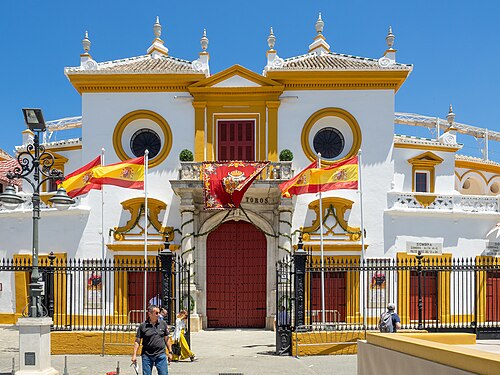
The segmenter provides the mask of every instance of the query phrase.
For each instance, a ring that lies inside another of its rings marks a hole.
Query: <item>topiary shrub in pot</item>
[[[190,150],[186,149],[184,149],[180,152],[179,156],[179,160],[182,162],[190,162],[194,160],[194,158],[193,154]]]
[[[282,161],[292,161],[293,159],[293,152],[288,149],[284,149],[280,152],[279,156],[279,160]]]

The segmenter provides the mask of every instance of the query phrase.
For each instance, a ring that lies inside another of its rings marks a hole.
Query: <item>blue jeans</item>
[[[153,366],[156,366],[158,375],[168,375],[168,363],[167,358],[165,352],[155,357],[144,355],[141,356],[142,360],[142,375],[151,375],[152,373]]]

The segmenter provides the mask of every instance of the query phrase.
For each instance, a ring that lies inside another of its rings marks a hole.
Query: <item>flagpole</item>
[[[104,235],[104,185],[101,185],[101,254],[103,262],[106,258],[105,242]],[[105,166],[105,149],[101,147],[101,166]]]
[[[144,164],[145,168],[144,173],[144,198],[145,196],[144,205],[144,250],[144,311],[146,318],[147,316],[147,267],[148,245],[148,193],[147,189],[148,173],[148,156],[149,152],[146,148],[144,156]]]
[[[364,222],[363,207],[362,184],[362,175],[361,171],[362,161],[362,153],[361,148],[358,152],[358,175],[359,187],[358,187],[360,203],[360,219],[361,241],[362,246],[361,251],[361,265],[364,270],[363,280],[361,284],[363,289],[362,288],[363,310],[363,325],[366,332],[367,326],[367,303],[366,294],[367,292],[365,283],[367,282],[366,277],[367,273],[365,261],[365,254],[364,231]]]
[[[325,325],[325,290],[324,267],[324,255],[323,232],[323,211],[322,198],[321,187],[319,193],[319,205],[320,227],[320,248],[321,270],[321,300],[322,316],[322,320],[323,328]],[[321,153],[318,153],[317,169],[321,169]]]
[[[104,185],[101,185],[101,244],[101,251],[102,267],[106,267],[106,255],[104,235]],[[106,323],[105,314],[105,306],[103,298],[104,291],[101,283],[101,325],[104,332],[105,328],[105,321]],[[101,166],[105,166],[105,149],[101,147]],[[102,281],[102,276],[101,279]]]

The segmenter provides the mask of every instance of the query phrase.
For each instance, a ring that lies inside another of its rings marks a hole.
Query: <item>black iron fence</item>
[[[184,308],[189,314],[193,308],[193,300],[190,294],[190,264],[169,252],[162,252],[156,257],[149,257],[147,261],[139,257],[120,258],[101,260],[85,259],[68,259],[56,258],[53,254],[40,259],[41,280],[44,287],[43,300],[47,315],[53,318],[53,330],[120,330],[135,326],[146,319],[145,307],[152,304],[165,307],[167,311],[166,322],[174,325],[176,313]],[[0,261],[0,272],[10,272],[10,281],[16,291],[16,300],[12,310],[21,315],[25,315],[28,301],[27,293],[31,270],[31,258],[4,259]]]
[[[301,326],[319,327],[324,326],[331,330],[348,331],[365,330],[378,330],[379,317],[386,309],[388,303],[394,303],[401,320],[402,329],[424,329],[431,332],[470,332],[482,337],[500,337],[500,258],[490,257],[461,258],[409,255],[395,259],[369,259],[363,260],[353,257],[325,257],[322,266],[320,256],[314,256],[304,251],[297,251],[293,257],[288,257],[277,263],[276,321],[278,326],[277,343],[286,341],[286,331],[292,331]]]

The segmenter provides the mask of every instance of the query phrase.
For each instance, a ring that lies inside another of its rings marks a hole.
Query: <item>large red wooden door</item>
[[[347,301],[346,288],[346,272],[325,272],[324,277],[325,281],[325,285],[324,289],[325,293],[325,322],[346,322],[346,305]],[[322,309],[321,286],[321,273],[319,272],[312,273],[311,296],[312,296],[311,301],[312,318],[313,322],[322,322]]]
[[[218,121],[218,160],[236,160],[251,161],[255,160],[254,134],[255,122],[250,120],[242,121],[229,120],[225,121]]]
[[[437,319],[438,285],[438,273],[435,271],[423,271],[421,278],[421,288],[423,312],[423,320],[429,321]],[[410,276],[410,320],[418,320],[418,273],[415,271],[411,271]]]
[[[500,321],[500,271],[488,271],[487,274],[486,302],[486,320],[496,322]]]
[[[228,221],[209,234],[207,241],[207,311],[208,327],[212,328],[223,327],[241,327],[264,328],[266,323],[266,258],[267,248],[265,235],[253,225],[242,221]]]

